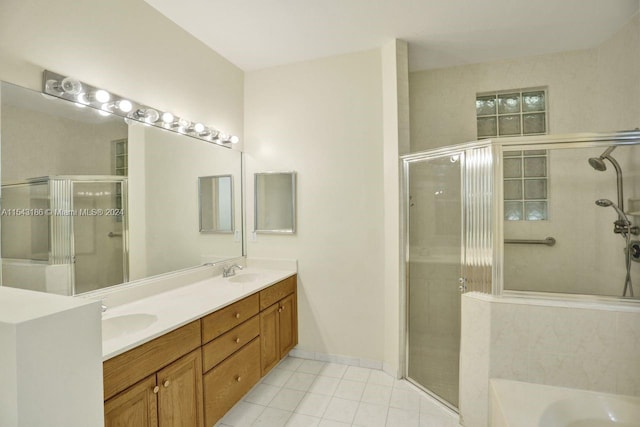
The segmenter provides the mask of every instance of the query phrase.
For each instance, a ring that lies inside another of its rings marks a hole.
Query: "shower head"
[[[597,206],[604,207],[609,207],[609,206],[613,207],[618,214],[620,218],[628,221],[628,219],[625,213],[614,203],[611,200],[607,199],[599,199],[595,202]]]
[[[617,147],[615,146],[611,146],[604,151],[601,156],[597,157],[593,157],[588,159],[589,164],[596,170],[599,171],[604,171],[607,169],[604,160],[605,158],[609,158],[610,153]]]
[[[589,163],[595,170],[600,171],[605,171],[606,169],[606,165],[603,159],[601,158],[597,158],[593,157],[595,158],[589,158],[588,161]]]

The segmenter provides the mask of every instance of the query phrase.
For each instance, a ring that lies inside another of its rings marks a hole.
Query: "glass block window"
[[[128,176],[128,138],[121,139],[112,141],[112,169],[114,175],[123,176]],[[115,204],[117,209],[122,209],[123,205],[122,196],[122,184],[116,184]],[[122,222],[122,216],[115,216],[115,222]]]
[[[121,139],[119,140],[112,141],[113,163],[113,171],[114,175],[127,176],[128,174],[128,139]]]
[[[507,136],[517,136],[547,134],[547,108],[546,104],[547,98],[547,89],[523,89],[485,94],[478,94],[476,98],[477,132],[478,138],[483,138]]]
[[[548,155],[546,150],[525,150],[523,151],[505,151],[503,160],[504,190],[504,219],[510,221],[526,220],[531,221],[548,220]]]

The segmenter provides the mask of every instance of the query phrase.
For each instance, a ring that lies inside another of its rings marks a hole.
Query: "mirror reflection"
[[[119,117],[3,82],[1,88],[1,143],[2,214],[0,218],[2,261],[2,285],[66,294],[75,294],[243,255],[241,231],[233,229],[236,224],[242,224],[240,198],[233,196],[233,184],[241,180],[241,153],[171,132],[137,123],[127,124]],[[228,234],[204,234],[200,232],[198,177],[227,176],[226,185],[220,184],[216,224]]]
[[[293,172],[267,172],[267,173],[255,173],[255,225],[255,231],[259,233],[278,233],[293,234],[296,230],[295,225],[296,203],[295,197],[296,189],[296,174]]]
[[[200,225],[200,231],[204,233],[228,233],[233,232],[233,177],[231,175],[199,177]]]

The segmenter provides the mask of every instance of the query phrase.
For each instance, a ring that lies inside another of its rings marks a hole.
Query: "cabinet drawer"
[[[258,337],[237,352],[204,375],[205,421],[207,426],[212,426],[238,401],[243,397],[245,393],[255,385],[260,379],[260,338]]]
[[[210,342],[203,347],[203,367],[205,372],[209,370],[259,335],[260,329],[259,316],[257,315],[249,320]]]
[[[202,342],[206,343],[217,337],[257,314],[259,310],[259,298],[258,294],[254,294],[229,306],[210,314],[202,319]]]
[[[296,289],[296,276],[294,275],[265,289],[260,292],[260,310],[263,310],[295,291]]]
[[[200,321],[194,321],[178,329],[106,361],[103,364],[104,388],[104,396],[105,400],[155,372],[159,369],[178,359],[201,345],[200,336]]]

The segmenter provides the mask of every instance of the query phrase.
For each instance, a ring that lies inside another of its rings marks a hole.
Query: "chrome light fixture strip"
[[[43,74],[43,93],[73,102],[80,106],[88,106],[96,109],[101,113],[106,115],[111,114],[122,117],[127,121],[131,120],[179,133],[211,143],[225,146],[239,142],[239,138],[198,122],[194,122],[183,117],[179,117],[168,111],[162,111],[112,93],[104,89],[99,88],[80,81],[72,77],[61,75],[46,69]]]

